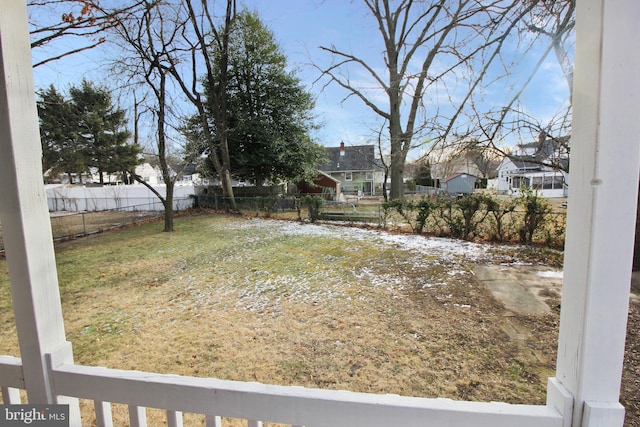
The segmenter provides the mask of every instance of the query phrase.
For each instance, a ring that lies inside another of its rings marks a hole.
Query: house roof
[[[367,145],[347,146],[343,143],[338,147],[325,147],[327,154],[328,160],[325,164],[320,166],[318,169],[325,172],[346,171],[365,171],[380,170],[383,168],[381,160],[376,158],[375,153],[375,145]]]
[[[542,165],[538,162],[531,156],[518,156],[510,155],[509,158],[511,160],[518,170],[538,170],[542,168]]]
[[[536,171],[553,169],[556,170],[568,170],[569,164],[569,159],[558,159],[550,162],[545,159],[538,160],[533,156],[523,156],[509,155],[508,157],[519,171]]]
[[[528,151],[533,150],[533,154],[517,155],[511,155],[510,157],[514,157],[526,161],[540,162],[554,156],[562,158],[570,139],[570,136],[550,137],[543,133],[542,133],[537,141],[523,144],[519,144],[519,148],[523,151]]]
[[[455,173],[451,175],[450,175],[443,179],[442,178],[442,182],[447,182],[452,180],[463,175],[465,175],[471,177],[475,179],[476,178],[474,175],[466,173]]]
[[[323,177],[324,178],[328,179],[337,183],[341,183],[341,181],[322,171],[323,170],[317,170],[318,174],[316,175],[316,179]]]
[[[564,136],[555,138],[551,138],[543,133],[537,141],[518,145],[522,152],[533,150],[533,154],[511,154],[507,156],[519,171],[528,170],[527,171],[553,169],[568,170],[569,164],[568,152],[566,153],[570,136]]]

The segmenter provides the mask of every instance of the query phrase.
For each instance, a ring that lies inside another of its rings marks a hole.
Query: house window
[[[556,175],[554,176],[549,176],[545,177],[544,182],[544,189],[562,189],[564,185],[564,177],[561,175]]]
[[[352,181],[353,179],[352,172],[346,172],[345,175],[345,181]]]
[[[517,176],[512,178],[512,188],[517,189],[525,188],[529,188],[530,184],[530,181],[528,177],[521,177]]]
[[[534,189],[542,189],[543,187],[543,177],[532,177],[531,182],[531,188]]]
[[[554,184],[553,184],[555,189],[559,189],[564,188],[565,181],[564,180],[564,176],[562,175],[557,175],[559,176],[554,176],[553,180]]]
[[[371,171],[367,171],[366,174],[366,180],[368,181],[372,181],[373,179],[373,172]]]

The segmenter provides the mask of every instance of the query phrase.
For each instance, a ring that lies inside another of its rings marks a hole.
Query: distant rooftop
[[[344,171],[362,171],[379,170],[384,167],[380,159],[376,157],[376,145],[361,145],[349,146],[342,143],[337,147],[325,147],[327,153],[328,161],[317,169],[327,172]]]

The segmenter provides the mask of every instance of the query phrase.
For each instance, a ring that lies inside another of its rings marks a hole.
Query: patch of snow
[[[396,248],[431,256],[436,255],[441,258],[448,259],[463,257],[471,261],[481,259],[487,255],[487,245],[472,242],[468,242],[445,238],[428,237],[417,235],[391,234],[383,231],[331,225],[327,224],[312,224],[289,221],[273,221],[256,218],[246,222],[244,227],[267,227],[278,229],[278,233],[288,235],[333,237],[346,240],[373,241],[386,246],[392,245]]]
[[[441,238],[412,235],[391,234],[380,230],[322,224],[313,224],[290,221],[277,221],[258,218],[252,218],[227,225],[232,229],[247,231],[243,238],[247,252],[267,244],[268,240],[299,236],[315,236],[344,242],[345,250],[349,250],[349,242],[361,242],[382,248],[392,247],[397,250],[406,252],[407,256],[398,258],[390,269],[384,269],[384,262],[354,267],[346,277],[336,280],[331,268],[345,268],[338,265],[339,257],[329,254],[321,255],[327,267],[317,267],[315,272],[306,271],[304,275],[292,271],[287,274],[272,274],[266,271],[256,271],[242,277],[232,272],[226,279],[226,283],[216,282],[215,287],[206,276],[185,278],[188,284],[183,295],[175,302],[185,308],[196,306],[214,310],[228,295],[234,295],[235,303],[230,304],[234,310],[256,312],[261,315],[280,316],[283,311],[283,305],[288,302],[300,302],[313,305],[337,299],[367,303],[372,296],[359,290],[365,283],[369,289],[383,290],[395,299],[407,298],[410,289],[442,289],[442,294],[434,297],[443,304],[452,304],[453,295],[447,293],[446,287],[453,280],[462,280],[474,274],[467,269],[467,264],[492,257],[492,245]],[[245,263],[243,249],[218,254],[220,259],[237,263]],[[462,308],[471,308],[466,304],[454,304]]]
[[[542,271],[537,273],[538,278],[539,277],[548,278],[557,278],[562,279],[563,277],[563,271]]]

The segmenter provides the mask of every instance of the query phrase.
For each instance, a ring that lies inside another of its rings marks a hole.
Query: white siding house
[[[144,181],[150,185],[157,185],[164,184],[164,182],[161,169],[157,166],[152,166],[149,162],[145,162],[135,167],[135,174],[142,178]],[[142,185],[136,181],[135,184]]]
[[[554,140],[543,136],[538,142],[522,145],[515,154],[505,156],[498,168],[497,189],[499,194],[519,195],[521,189],[525,188],[535,191],[543,197],[553,198],[558,197],[567,197],[569,176],[567,172],[568,166],[568,153],[564,152],[562,144],[554,144]]]
[[[497,189],[499,194],[518,195],[523,187],[537,192],[543,197],[551,198],[560,197],[567,197],[568,193],[568,174],[560,170],[555,170],[551,168],[537,164],[520,160],[512,157],[505,157],[498,168]]]

